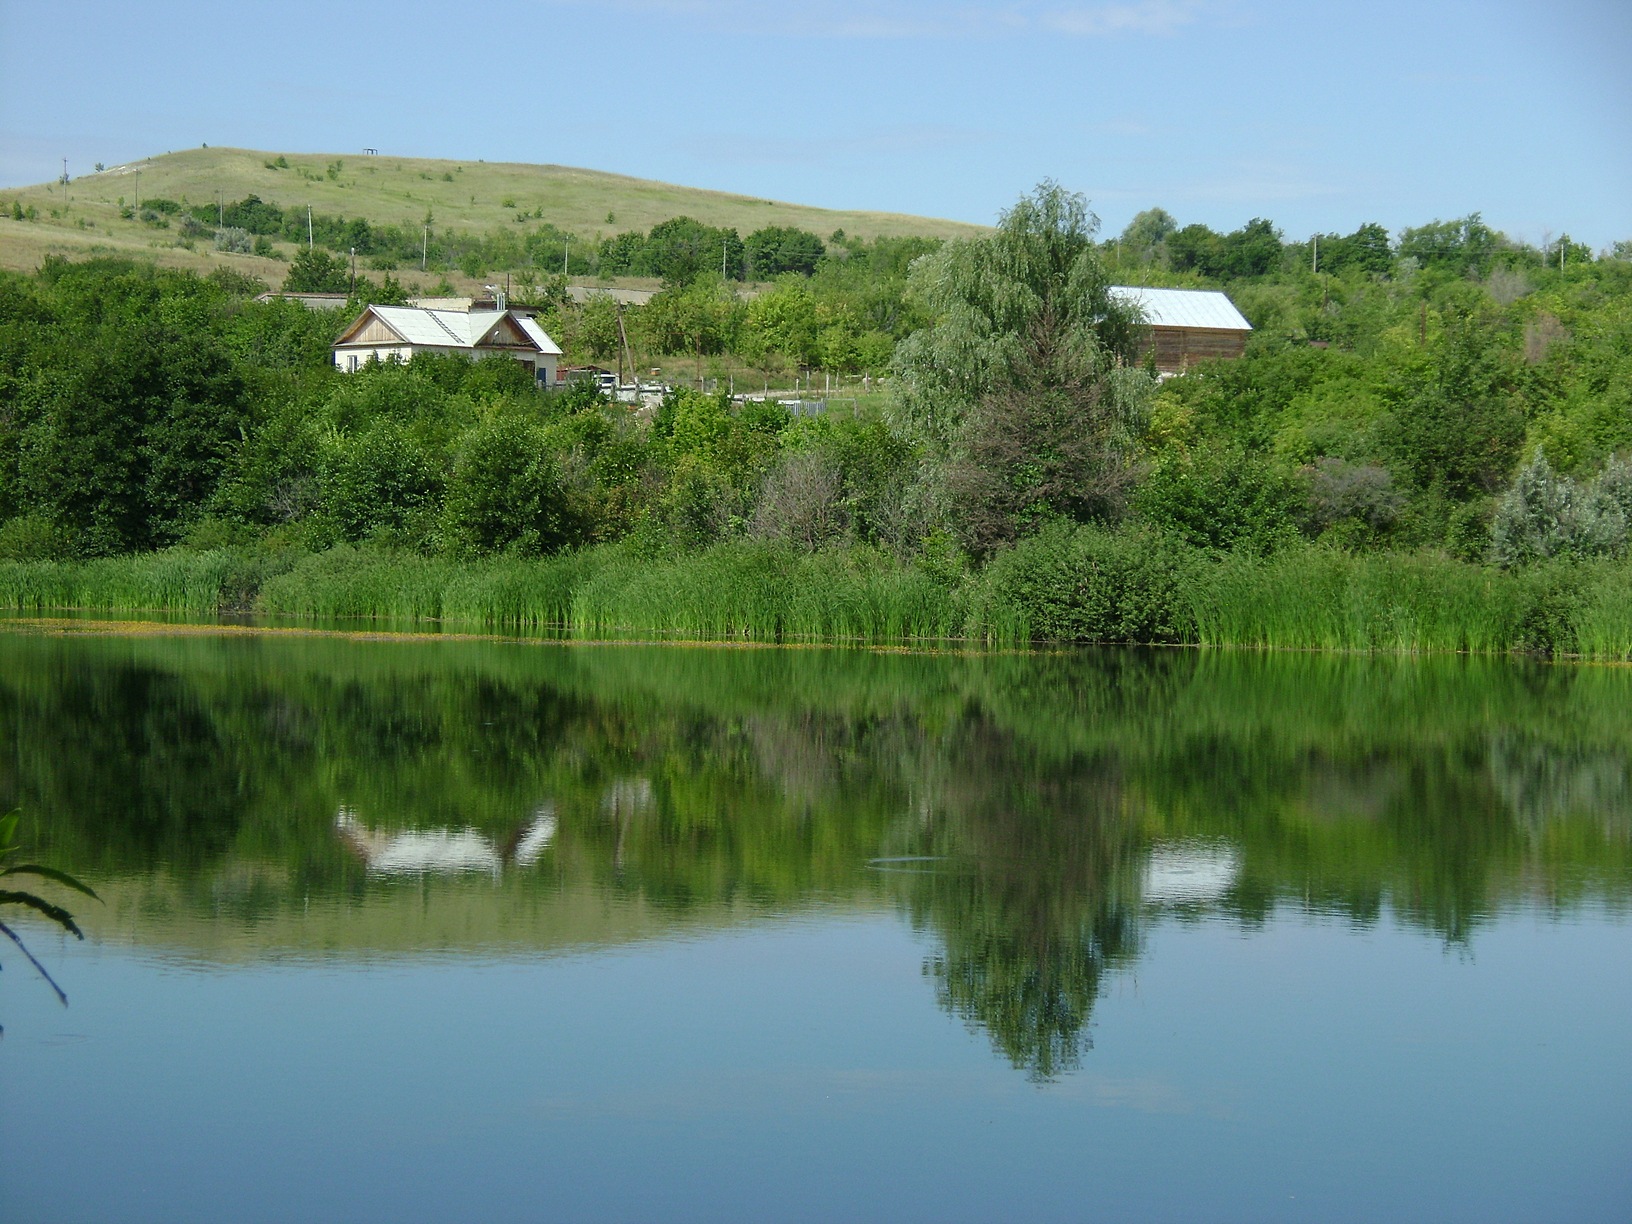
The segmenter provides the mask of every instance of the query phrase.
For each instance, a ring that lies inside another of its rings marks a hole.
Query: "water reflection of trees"
[[[972,718],[951,737],[940,782],[923,818],[913,821],[900,848],[919,854],[925,868],[893,877],[915,927],[934,932],[942,948],[924,964],[942,1007],[988,1035],[996,1049],[1035,1079],[1049,1079],[1074,1068],[1089,1040],[1089,1018],[1106,972],[1137,955],[1139,840],[1113,763],[1087,760],[1044,771],[1008,738],[983,720]]]
[[[939,1000],[1027,1073],[1044,1078],[1068,1070],[1086,1047],[1092,1006],[1108,974],[1135,956],[1156,904],[1255,925],[1288,904],[1373,923],[1386,912],[1451,940],[1469,940],[1487,917],[1516,900],[1628,902],[1632,875],[1632,674],[1459,660],[1393,661],[1116,652],[1036,657],[944,658],[805,651],[569,650],[452,643],[422,646],[276,641],[68,641],[0,636],[0,811],[20,803],[39,816],[41,848],[68,869],[98,879],[164,871],[198,912],[259,922],[326,893],[359,901],[390,884],[359,844],[433,873],[438,845],[490,864],[510,888],[593,887],[673,912],[726,905],[781,910],[817,901],[896,903],[939,947],[925,964]],[[1141,882],[1153,847],[1225,846],[1226,879],[1206,895],[1146,894]],[[927,857],[914,873],[867,871],[869,859]],[[546,809],[554,823],[520,851]]]

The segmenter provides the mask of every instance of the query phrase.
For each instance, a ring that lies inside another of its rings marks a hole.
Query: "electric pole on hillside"
[[[64,206],[66,210],[68,203],[68,188],[70,180],[68,172],[68,163],[66,158],[63,158],[63,171],[60,180],[64,194]]]
[[[309,251],[313,250],[313,236],[312,213],[312,208],[308,204],[308,241]]]

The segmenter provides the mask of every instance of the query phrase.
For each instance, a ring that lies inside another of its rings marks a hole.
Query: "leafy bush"
[[[0,561],[30,561],[63,559],[72,556],[75,550],[72,534],[44,515],[26,514],[0,524]]]
[[[443,514],[444,538],[450,552],[466,555],[483,555],[502,551],[523,555],[551,554],[581,540],[584,529],[567,497],[543,427],[515,416],[499,416],[484,422],[463,437],[447,485]]]
[[[1499,502],[1491,529],[1490,548],[1492,559],[1504,568],[1565,555],[1588,557],[1615,555],[1625,546],[1629,521],[1620,498],[1632,496],[1632,481],[1624,463],[1606,471],[1605,478],[1584,487],[1555,472],[1540,449]]]
[[[1380,535],[1392,528],[1398,517],[1403,499],[1393,486],[1391,474],[1384,468],[1370,464],[1356,464],[1326,455],[1302,471],[1307,487],[1305,526],[1310,535],[1318,535],[1335,528],[1350,534]]]
[[[1160,643],[1195,640],[1188,588],[1196,581],[1202,562],[1194,550],[1173,539],[1148,531],[1057,525],[995,557],[983,576],[982,609],[987,635],[1062,641]]]
[[[390,420],[381,420],[356,434],[329,433],[319,445],[317,468],[321,502],[320,519],[330,539],[357,542],[372,538],[395,543],[421,542],[428,536],[441,490],[441,475],[432,465],[420,443],[408,430]]]
[[[1159,530],[1175,533],[1196,547],[1266,551],[1294,535],[1294,521],[1301,500],[1297,486],[1287,474],[1260,455],[1227,445],[1203,447],[1187,454],[1172,454],[1159,461],[1133,499],[1141,518]]]

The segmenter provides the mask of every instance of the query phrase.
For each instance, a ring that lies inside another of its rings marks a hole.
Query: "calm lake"
[[[1378,659],[1184,651],[992,656],[267,635],[69,636],[0,631],[0,812],[20,805],[33,856],[84,877],[105,900],[72,902],[89,938],[81,944],[27,921],[18,927],[72,1000],[64,1009],[9,943],[0,949],[0,1220],[31,1221],[809,1220],[1608,1221],[1632,1220],[1632,669],[1454,658]]]

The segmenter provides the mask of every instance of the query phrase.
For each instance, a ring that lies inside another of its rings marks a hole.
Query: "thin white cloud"
[[[951,39],[1036,34],[1088,38],[1135,36],[1168,37],[1190,26],[1228,20],[1235,5],[1231,0],[1105,0],[1089,3],[1039,3],[1034,0],[983,0],[962,4],[942,4],[924,0],[791,0],[775,7],[750,0],[593,0],[599,8],[699,22],[741,34],[831,38],[842,40],[903,40],[933,38]],[[583,6],[592,0],[556,0],[562,4]]]
[[[1082,37],[1105,37],[1125,35],[1169,36],[1208,17],[1211,6],[1196,0],[1135,0],[1135,2],[1077,6],[1044,14],[1038,19],[1044,27],[1060,33]]]

